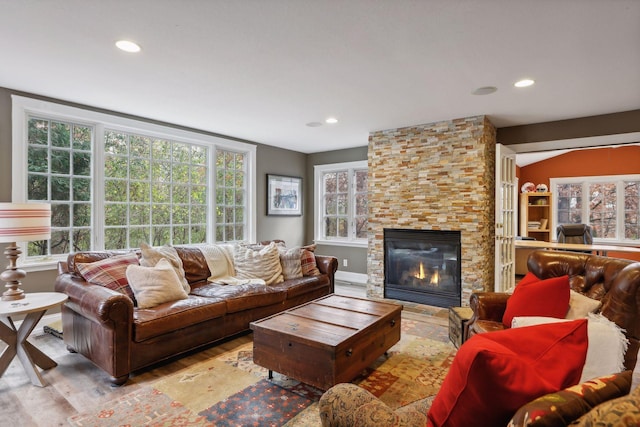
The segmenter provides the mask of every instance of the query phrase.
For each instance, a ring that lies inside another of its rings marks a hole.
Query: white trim
[[[508,145],[508,147],[517,153],[525,153],[563,149],[607,146],[621,144],[635,143],[640,141],[640,132],[634,132],[630,133],[609,135],[602,135],[587,137],[535,142]]]
[[[338,270],[335,274],[335,280],[338,281],[347,282],[357,284],[366,284],[368,280],[367,274],[350,272],[342,271]]]
[[[367,239],[361,239],[356,241],[346,240],[337,240],[339,239],[332,240],[322,239],[318,239],[313,242],[319,245],[336,246],[348,247],[363,248],[368,248],[368,243]]]

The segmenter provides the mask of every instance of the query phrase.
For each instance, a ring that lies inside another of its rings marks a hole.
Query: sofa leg
[[[110,377],[109,380],[111,383],[111,387],[117,387],[121,386],[126,383],[129,377],[129,375],[123,375],[125,376],[115,377]]]

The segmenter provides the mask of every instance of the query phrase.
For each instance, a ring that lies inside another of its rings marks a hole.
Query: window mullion
[[[97,123],[94,128],[94,142],[92,146],[93,155],[92,170],[93,181],[92,202],[93,210],[92,214],[93,230],[94,230],[92,242],[94,250],[100,250],[104,249],[105,213],[105,188],[104,184],[105,170],[105,129],[103,124]]]

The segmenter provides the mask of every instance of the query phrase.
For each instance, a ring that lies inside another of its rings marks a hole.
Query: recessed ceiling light
[[[484,86],[486,87],[482,87],[478,88],[472,92],[472,94],[477,95],[486,95],[491,94],[497,91],[498,90],[496,87],[492,86]]]
[[[311,127],[319,127],[323,125],[321,122],[310,122],[306,124],[306,126]]]
[[[325,122],[329,124],[334,124],[338,122],[338,120],[334,117],[330,117],[326,119]]]
[[[523,79],[519,81],[518,81],[515,83],[514,84],[515,87],[521,88],[531,86],[535,83],[535,81],[531,79]]]
[[[118,48],[124,51],[131,53],[135,53],[140,52],[141,48],[139,45],[131,41],[125,40],[120,40],[115,43]]]

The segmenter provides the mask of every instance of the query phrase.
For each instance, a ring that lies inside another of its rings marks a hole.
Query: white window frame
[[[103,202],[104,198],[104,173],[101,167],[96,166],[104,163],[104,151],[96,148],[104,146],[104,129],[108,129],[187,143],[208,146],[211,150],[208,167],[210,172],[207,185],[211,191],[215,191],[215,149],[219,149],[246,153],[246,181],[247,185],[246,204],[246,240],[256,241],[257,206],[256,199],[256,155],[257,147],[254,145],[205,134],[118,116],[15,95],[12,96],[12,202],[21,203],[28,201],[28,186],[27,177],[28,155],[27,136],[29,115],[41,116],[48,119],[58,120],[94,126],[95,130],[92,164],[93,198],[92,221],[95,229],[102,229],[104,222]],[[27,260],[25,255],[18,260],[22,267],[29,271],[53,269],[59,260],[64,260],[67,256],[58,255],[49,257]],[[208,199],[208,221],[207,242],[212,243],[215,238],[215,196],[213,192]],[[93,247],[98,250],[104,247],[103,233],[99,232],[93,235]],[[18,245],[24,254],[27,253],[27,243],[22,241]]]
[[[359,161],[318,165],[314,165],[314,194],[315,198],[314,221],[314,242],[320,244],[367,248],[367,238],[355,238],[354,234],[355,206],[355,192],[353,180],[353,172],[356,170],[368,169],[368,161]],[[334,238],[328,239],[324,237],[323,228],[324,197],[323,178],[323,174],[330,172],[344,171],[349,170],[349,199],[348,212],[350,236],[346,238]]]
[[[550,190],[554,196],[558,194],[557,186],[564,184],[582,184],[582,192],[583,196],[582,207],[582,214],[583,222],[587,223],[589,216],[589,185],[596,183],[616,183],[616,192],[617,196],[616,209],[616,236],[623,236],[615,239],[594,236],[594,243],[628,245],[635,246],[640,242],[637,240],[624,239],[624,181],[640,181],[640,174],[634,174],[630,175],[617,175],[595,176],[556,178],[550,178]],[[553,224],[558,224],[557,207],[558,209],[558,197],[552,197],[552,212]],[[557,232],[553,229],[553,240],[557,240]]]

